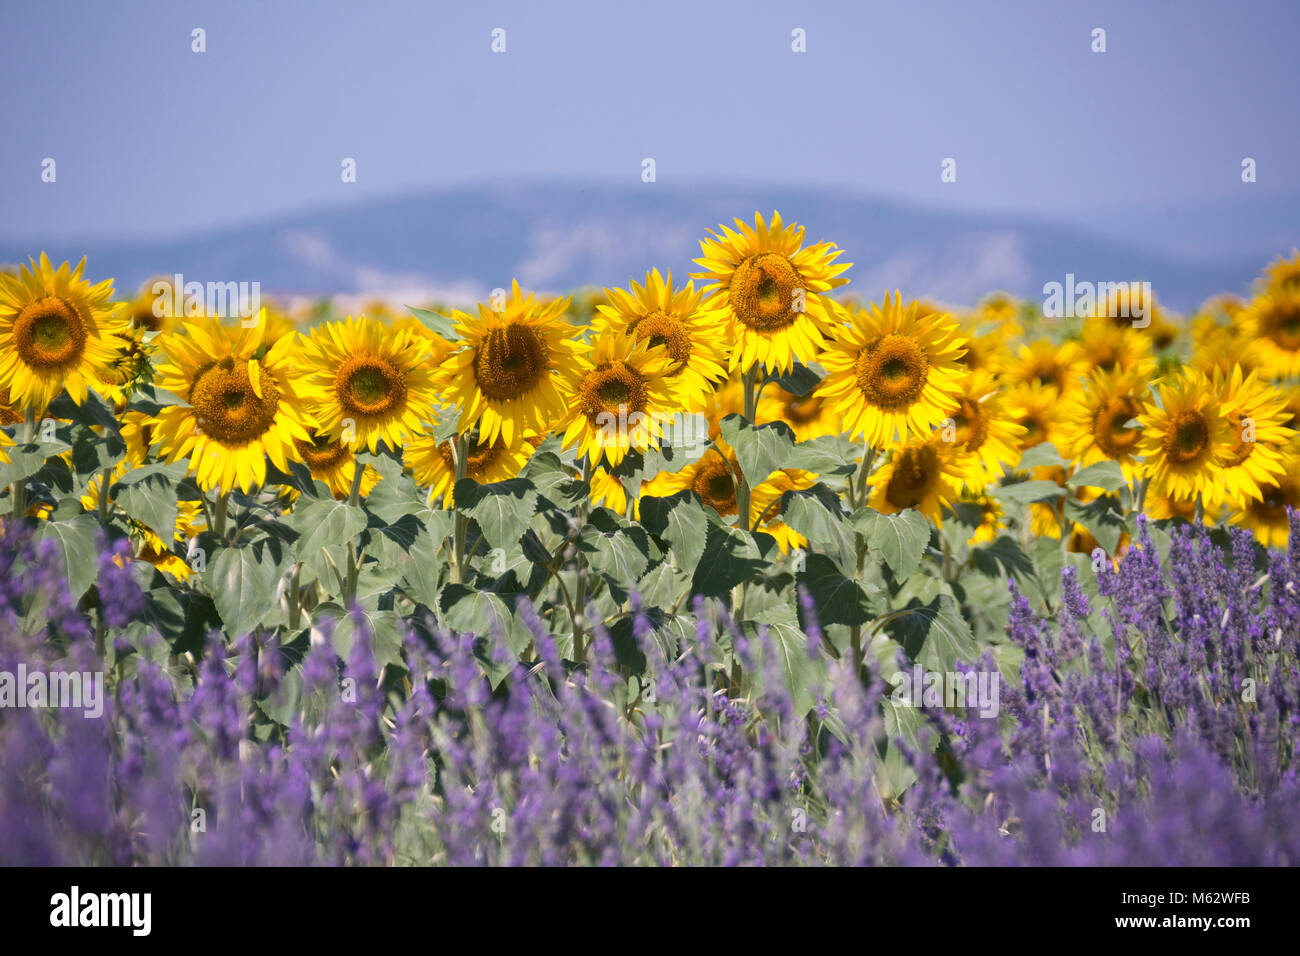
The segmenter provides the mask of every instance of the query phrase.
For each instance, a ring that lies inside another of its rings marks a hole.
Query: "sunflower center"
[[[885,498],[894,507],[900,510],[917,506],[922,503],[928,492],[933,488],[939,473],[939,459],[935,449],[927,445],[907,447],[900,452],[885,490]]]
[[[910,336],[892,332],[869,343],[859,354],[855,363],[856,382],[869,403],[886,410],[906,409],[920,399],[927,379],[929,361],[920,344]]]
[[[1040,436],[1044,435],[1047,431],[1046,423],[1042,416],[1036,412],[1030,412],[1017,421],[1026,431],[1023,441],[1026,448],[1041,442]]]
[[[315,435],[310,442],[293,438],[294,445],[300,456],[314,474],[327,473],[351,458],[351,451],[340,442],[331,441],[327,435]]]
[[[735,487],[728,464],[715,452],[711,452],[700,464],[692,483],[692,488],[705,504],[724,516],[735,514],[738,510]]]
[[[792,396],[785,400],[783,408],[784,417],[793,424],[806,424],[817,420],[822,410],[822,402],[818,396],[810,394],[804,397]]]
[[[972,452],[982,447],[987,439],[989,428],[988,418],[983,413],[980,404],[963,397],[958,409],[952,416],[956,430],[956,442]]]
[[[259,380],[261,396],[254,391],[249,375],[247,363],[228,357],[199,371],[190,392],[189,400],[195,411],[196,426],[206,435],[222,442],[241,443],[255,440],[267,431],[274,422],[279,403],[279,390],[273,378],[263,370]]]
[[[477,478],[497,459],[503,446],[498,443],[483,445],[476,442],[471,449],[466,465],[466,477]],[[455,464],[450,441],[445,441],[438,445],[438,452],[445,466],[454,472]]]
[[[538,383],[546,372],[548,354],[544,340],[536,330],[524,324],[515,322],[505,327],[488,331],[481,341],[475,353],[473,368],[478,387],[488,399],[499,401],[513,400],[529,393]]]
[[[795,290],[803,288],[803,280],[789,259],[776,253],[760,253],[747,258],[738,265],[733,276],[729,292],[731,307],[737,318],[749,327],[762,332],[774,332],[791,326],[799,313],[795,311],[796,297]]]
[[[1163,443],[1165,453],[1170,460],[1178,464],[1186,464],[1198,461],[1208,451],[1210,434],[1209,423],[1201,412],[1194,410],[1187,410],[1178,414],[1172,423]]]
[[[1289,351],[1300,350],[1300,307],[1288,302],[1274,309],[1266,325],[1268,334],[1279,347]]]
[[[655,310],[630,322],[628,327],[635,335],[636,341],[649,343],[651,347],[663,346],[674,364],[667,375],[671,377],[679,374],[686,365],[692,352],[690,337],[679,319],[660,310]]]
[[[87,336],[85,324],[74,306],[59,295],[49,295],[28,304],[20,311],[14,323],[14,341],[19,356],[26,365],[37,370],[56,370],[69,368],[79,363],[85,351]]]
[[[1098,447],[1111,459],[1118,459],[1133,452],[1140,435],[1139,429],[1128,427],[1127,423],[1138,415],[1139,410],[1135,401],[1130,396],[1121,396],[1110,399],[1098,409],[1094,419],[1093,437]]]
[[[407,389],[404,375],[384,358],[372,355],[359,355],[349,359],[340,367],[336,377],[336,394],[346,414],[360,416],[381,416],[404,409]]]
[[[648,397],[645,380],[639,372],[618,359],[597,367],[587,374],[579,388],[579,399],[582,410],[593,423],[600,416],[606,414],[628,414],[645,411],[648,403]]]

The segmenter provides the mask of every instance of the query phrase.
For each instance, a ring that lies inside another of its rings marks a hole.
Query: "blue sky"
[[[53,2],[9,4],[0,14],[0,83],[6,91],[0,152],[1,234],[15,238],[122,238],[189,233],[308,207],[471,181],[556,177],[639,183],[642,157],[655,157],[659,182],[746,181],[823,185],[920,202],[1084,221],[1106,209],[1226,200],[1240,194],[1241,157],[1257,159],[1256,197],[1300,195],[1300,73],[1294,56],[1300,6],[1292,2],[851,2],[485,2]],[[958,183],[942,185],[938,167],[945,156],[957,159]],[[357,159],[357,183],[340,183],[341,158]],[[40,182],[42,158],[57,160],[57,183]],[[1107,53],[1089,50],[1093,27],[1107,30]],[[491,30],[506,29],[507,53],[490,52]],[[807,53],[791,53],[791,29],[807,31]],[[190,52],[194,27],[206,29],[207,53]]]

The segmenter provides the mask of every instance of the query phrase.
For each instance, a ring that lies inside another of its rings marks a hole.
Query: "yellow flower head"
[[[1230,373],[1216,373],[1213,382],[1223,416],[1228,422],[1231,443],[1224,466],[1222,494],[1232,501],[1262,497],[1262,487],[1285,472],[1284,452],[1297,433],[1286,424],[1291,417],[1285,394],[1258,378],[1256,373],[1244,374],[1240,366],[1235,366]]]
[[[465,477],[481,484],[488,484],[517,477],[541,439],[530,431],[515,437],[514,444],[507,444],[501,434],[490,440],[471,440],[471,435],[455,438],[467,452]],[[440,499],[444,508],[453,508],[456,467],[452,439],[437,441],[431,434],[424,434],[411,441],[405,448],[405,463],[418,486],[428,489],[430,503]]]
[[[694,412],[702,410],[715,384],[726,377],[727,349],[723,324],[701,307],[702,292],[695,290],[689,281],[685,288],[674,292],[671,272],[666,279],[656,269],[648,273],[644,287],[633,281],[628,289],[605,289],[607,304],[598,305],[593,325],[597,337],[608,332],[624,331],[634,336],[637,342],[663,346],[672,361],[665,376],[683,409]]]
[[[877,511],[889,514],[912,508],[916,509],[938,526],[942,526],[942,510],[959,497],[965,473],[969,470],[969,455],[935,435],[927,439],[906,443],[895,448],[889,460],[868,478],[872,490],[868,504]]]
[[[426,362],[429,350],[425,338],[414,336],[409,329],[388,330],[374,319],[349,317],[346,322],[330,322],[313,328],[301,361],[308,374],[303,382],[309,410],[320,429],[332,441],[340,441],[352,450],[369,449],[373,454],[381,442],[395,451],[421,430],[438,397],[433,370]]]
[[[1232,443],[1230,427],[1210,380],[1196,371],[1188,371],[1181,376],[1159,387],[1159,403],[1147,401],[1139,417],[1143,430],[1137,449],[1144,456],[1143,472],[1152,479],[1151,485],[1155,492],[1183,498],[1201,495],[1204,500],[1213,500],[1222,484],[1224,465],[1228,459]]]
[[[891,299],[887,294],[882,304],[852,314],[850,324],[839,327],[819,360],[828,372],[816,392],[831,405],[851,434],[879,447],[899,436],[925,436],[944,419],[960,391],[960,383],[965,371],[959,363],[966,341],[953,320],[945,313],[921,314],[914,302],[905,307],[897,292]]]
[[[631,333],[607,331],[590,343],[590,354],[577,357],[571,406],[555,427],[563,433],[564,448],[578,443],[578,457],[590,456],[593,465],[605,459],[612,467],[618,465],[629,451],[640,451],[658,447],[664,428],[680,408],[666,378],[674,360],[664,347],[638,341]]]
[[[1267,292],[1253,300],[1240,318],[1245,339],[1249,342],[1248,353],[1266,376],[1278,379],[1300,378],[1300,290]]]
[[[951,439],[960,451],[970,453],[964,478],[967,487],[974,492],[982,491],[990,480],[996,480],[1003,474],[1004,468],[1013,466],[1019,461],[1025,428],[1012,419],[1006,408],[996,379],[988,371],[972,372],[961,380],[959,393],[946,415],[940,435],[946,440]]]
[[[711,282],[703,291],[714,294],[703,304],[707,310],[720,312],[727,323],[727,340],[731,343],[730,368],[748,369],[756,363],[769,370],[789,371],[796,360],[811,361],[823,345],[824,335],[833,320],[829,313],[825,293],[849,281],[841,276],[852,264],[833,262],[842,252],[826,241],[803,247],[805,229],[794,224],[785,227],[779,213],[774,212],[769,225],[758,213],[753,227],[737,218],[737,232],[724,225],[701,242],[702,258],[693,261],[704,270],[691,276]]]
[[[229,327],[210,317],[190,319],[157,340],[166,360],[156,367],[155,386],[174,394],[186,404],[164,406],[152,421],[151,443],[159,446],[159,455],[171,463],[187,457],[201,489],[225,493],[237,488],[249,492],[265,483],[267,457],[283,472],[295,454],[294,439],[310,441],[310,418],[299,390],[300,370],[293,362],[296,335],[283,337],[260,359],[255,357],[263,345],[264,323],[257,323],[250,327]]]
[[[454,310],[451,315],[460,339],[457,351],[447,358],[437,376],[444,393],[444,403],[460,408],[459,432],[465,432],[478,423],[483,441],[494,442],[501,436],[508,446],[528,428],[543,432],[566,413],[571,392],[570,383],[582,344],[574,339],[576,330],[564,320],[567,298],[541,305],[531,292],[525,297],[516,281],[501,313],[480,303],[478,317]]]
[[[84,259],[73,270],[66,261],[56,269],[43,252],[38,264],[34,259],[16,275],[0,274],[0,398],[23,408],[43,409],[65,389],[77,404],[84,402],[90,388],[98,389],[118,357],[118,332],[125,328],[125,316],[113,301],[113,284],[111,278],[92,286],[82,278]]]
[[[1136,456],[1141,433],[1139,428],[1128,424],[1140,415],[1148,395],[1147,378],[1142,370],[1121,367],[1108,370],[1097,368],[1065,404],[1061,433],[1063,454],[1076,460],[1081,468],[1106,459],[1118,462],[1127,479],[1132,480],[1141,466]]]
[[[1284,549],[1288,546],[1289,530],[1288,509],[1300,509],[1300,458],[1292,457],[1288,459],[1286,472],[1263,484],[1259,495],[1237,504],[1229,519],[1230,523],[1249,528],[1264,547]]]

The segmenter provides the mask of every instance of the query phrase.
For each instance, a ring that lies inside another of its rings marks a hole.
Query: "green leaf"
[[[5,449],[9,462],[0,461],[0,487],[24,480],[35,474],[43,468],[48,460],[71,450],[71,445],[57,439],[50,441],[37,441],[25,444],[20,443]]]
[[[1064,495],[1067,490],[1053,481],[1043,480],[1031,480],[1004,485],[990,490],[990,494],[1005,502],[1021,504],[1050,500]]]
[[[764,383],[775,383],[788,392],[799,397],[807,395],[822,379],[824,372],[820,367],[812,367],[796,362],[790,371],[782,373],[774,371],[768,372],[764,379]]]
[[[1079,470],[1069,479],[1069,484],[1074,487],[1093,487],[1100,488],[1108,492],[1113,492],[1124,486],[1126,481],[1121,468],[1117,462],[1109,460],[1103,460],[1095,463]]]
[[[1118,506],[1118,500],[1113,496],[1104,496],[1083,504],[1072,498],[1067,499],[1065,505],[1065,518],[1079,524],[1089,531],[1109,556],[1115,555],[1122,535],[1126,530],[1123,513]]]
[[[589,496],[589,486],[580,479],[573,476],[565,469],[557,453],[539,448],[529,460],[520,474],[520,478],[532,484],[540,497],[539,506],[563,510],[576,508]]]
[[[89,391],[84,401],[79,406],[65,390],[47,406],[45,415],[52,418],[71,421],[84,426],[102,428],[115,435],[119,435],[120,425],[112,408],[95,391]]]
[[[645,606],[656,608],[673,608],[689,590],[691,583],[691,572],[667,563],[660,563],[645,574],[636,584],[636,588]]]
[[[354,540],[367,526],[366,514],[361,508],[332,498],[300,502],[288,519],[288,524],[301,535],[295,543],[295,554],[299,557],[315,554],[317,550],[338,547]]]
[[[220,548],[202,576],[203,580],[221,617],[228,635],[234,638],[251,632],[277,605],[279,595],[277,586],[281,577],[283,554],[274,539],[264,539],[242,548]]]
[[[365,628],[368,635],[377,670],[387,666],[402,663],[401,653],[403,645],[402,620],[393,610],[375,610],[358,608],[355,612],[347,613],[339,604],[327,603],[316,607],[314,621],[318,624],[324,616],[335,622],[330,639],[336,654],[346,662],[351,654],[359,627]]]
[[[518,478],[482,485],[472,479],[466,478],[456,482],[453,493],[458,509],[475,519],[490,546],[509,549],[518,543],[537,508],[539,497],[536,488],[526,479]]]
[[[685,490],[668,497],[645,496],[640,499],[640,520],[646,530],[667,542],[681,569],[689,571],[695,568],[704,552],[710,522],[703,506],[692,491]]]
[[[585,553],[591,569],[605,577],[612,586],[626,592],[648,567],[650,555],[650,544],[645,529],[637,525],[628,523],[610,509],[598,508],[592,511],[586,525],[580,530],[576,544]]]
[[[128,471],[111,489],[111,498],[130,517],[142,523],[156,533],[162,541],[169,544],[174,538],[178,507],[175,484],[186,472],[186,463],[179,462],[171,465],[158,464],[150,465]]]
[[[1035,467],[1053,466],[1064,467],[1066,462],[1052,443],[1044,442],[1025,451],[1016,470],[1027,471]]]
[[[820,654],[810,657],[807,651],[807,636],[799,626],[793,606],[787,602],[778,609],[774,608],[759,621],[750,620],[743,623],[742,628],[757,643],[762,655],[774,653],[780,671],[791,694],[795,716],[803,717],[816,703],[812,689],[823,687],[827,672],[826,658]],[[765,629],[771,646],[766,648],[758,639],[759,629]],[[761,684],[766,668],[756,668],[756,679]]]
[[[768,567],[769,562],[754,535],[716,523],[709,522],[704,551],[694,571],[692,588],[695,593],[705,596],[718,596],[728,593],[735,585],[752,579]]]
[[[919,598],[913,598],[900,614],[885,624],[885,629],[895,641],[902,645],[908,657],[929,671],[951,672],[957,659],[974,665],[979,655],[979,649],[970,628],[953,598],[946,594],[936,594],[926,604]]]
[[[472,634],[491,639],[497,631],[515,656],[522,655],[532,637],[525,626],[520,623],[502,598],[491,591],[478,590],[465,585],[452,583],[443,588],[439,601],[447,624],[452,630],[460,634]]]
[[[74,601],[79,599],[96,580],[100,550],[98,543],[98,522],[92,515],[82,514],[71,518],[41,522],[36,537],[37,542],[54,541],[57,546],[59,555],[64,564],[70,595]]]
[[[798,582],[807,588],[816,608],[817,619],[822,625],[841,624],[851,626],[865,624],[873,617],[871,601],[863,585],[843,575],[832,561],[824,555],[814,553],[807,555],[804,570],[797,574]]]
[[[820,547],[835,561],[843,573],[852,574],[856,564],[855,540],[838,496],[822,483],[817,483],[807,489],[786,491],[781,498],[780,512],[783,523],[807,538],[809,547]]]
[[[801,469],[822,475],[852,472],[855,466],[854,459],[860,458],[864,447],[841,435],[824,435],[808,441],[797,442],[782,467]]]
[[[459,337],[455,330],[454,325],[451,319],[431,310],[414,307],[407,305],[408,311],[436,334],[450,342],[455,342]]]
[[[774,422],[755,426],[736,413],[725,417],[720,425],[722,437],[735,452],[742,472],[752,487],[761,483],[773,472],[786,467],[795,443],[793,430],[784,422]]]
[[[888,516],[869,508],[861,508],[852,516],[852,524],[865,536],[869,549],[879,552],[898,580],[902,580],[911,575],[918,567],[930,538],[931,526],[927,519],[913,508]]]

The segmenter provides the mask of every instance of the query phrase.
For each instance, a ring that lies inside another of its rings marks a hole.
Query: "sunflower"
[[[702,409],[714,384],[726,377],[726,343],[723,326],[701,307],[702,292],[694,290],[693,283],[688,282],[686,288],[674,292],[671,272],[665,279],[656,268],[647,274],[644,287],[632,280],[629,289],[605,289],[607,304],[598,305],[593,325],[596,336],[613,331],[625,331],[635,336],[636,341],[663,346],[672,360],[665,375],[681,406],[687,411],[696,412]]]
[[[1078,378],[1086,369],[1086,361],[1079,343],[1069,341],[1057,345],[1046,339],[1039,339],[1032,342],[1021,344],[1004,370],[1009,384],[1016,385],[1037,382],[1055,389],[1058,394],[1064,395],[1078,386]]]
[[[1195,497],[1185,497],[1163,493],[1156,493],[1148,492],[1144,500],[1144,512],[1151,520],[1162,520],[1178,518],[1190,522],[1195,521],[1196,503]]]
[[[983,298],[976,309],[979,321],[993,323],[1004,335],[1014,337],[1024,333],[1019,321],[1022,308],[1020,301],[1008,293],[996,291]]]
[[[1058,390],[1050,385],[1044,385],[1035,378],[1007,389],[1003,398],[1003,406],[1011,420],[1023,430],[1019,439],[1019,450],[1023,452],[1045,442],[1053,444],[1059,450],[1063,442],[1062,406]]]
[[[825,398],[813,391],[801,396],[794,394],[773,382],[764,386],[756,412],[756,423],[761,424],[773,421],[783,421],[792,427],[796,441],[808,441],[824,435],[841,434],[841,419]]]
[[[192,576],[193,570],[185,559],[176,554],[152,528],[132,520],[130,524],[131,539],[136,542],[136,558],[152,565],[164,573],[183,582]],[[174,543],[187,543],[208,527],[201,510],[202,505],[199,501],[183,500],[178,502],[178,510],[174,536]]]
[[[541,439],[532,430],[514,436],[514,443],[507,443],[501,433],[488,441],[481,433],[476,437],[461,434],[457,439],[467,450],[465,477],[481,484],[488,484],[513,478],[519,474]],[[444,508],[453,508],[456,465],[451,439],[439,441],[431,434],[423,434],[408,443],[405,450],[405,464],[419,487],[429,488],[429,499],[431,503],[440,498]]]
[[[174,285],[172,279],[165,277],[158,277],[143,284],[127,308],[129,325],[145,333],[159,333],[171,331],[177,319],[173,306],[172,290]]]
[[[444,403],[461,408],[458,430],[464,432],[479,423],[483,441],[493,442],[501,436],[508,446],[526,429],[545,430],[566,413],[571,387],[570,382],[582,344],[574,339],[575,329],[563,319],[568,299],[557,300],[543,307],[530,292],[525,298],[516,280],[509,299],[500,314],[481,304],[477,318],[455,310],[451,314],[461,344],[438,371],[438,382],[444,391]]]
[[[1091,554],[1099,548],[1100,544],[1093,534],[1081,524],[1074,523],[1069,537],[1066,543],[1066,550],[1073,553]],[[1118,560],[1128,548],[1130,541],[1130,534],[1126,531],[1122,531],[1116,544],[1114,553],[1106,555],[1114,568],[1118,568]]]
[[[1266,293],[1252,301],[1240,318],[1244,336],[1250,344],[1248,351],[1266,376],[1277,379],[1288,379],[1300,377],[1300,291],[1292,290]]]
[[[731,343],[730,367],[747,370],[757,363],[770,370],[789,371],[796,360],[811,361],[823,345],[825,334],[833,320],[825,293],[848,282],[841,276],[852,264],[833,262],[842,253],[829,241],[803,247],[805,229],[794,224],[784,226],[779,213],[774,212],[769,226],[758,213],[755,228],[737,218],[738,233],[723,225],[701,242],[702,258],[694,260],[704,271],[691,276],[712,282],[702,290],[713,294],[704,307],[721,313],[727,323],[727,341]]]
[[[82,276],[85,258],[72,270],[66,261],[56,270],[43,252],[38,265],[34,259],[16,275],[0,274],[0,397],[25,409],[43,409],[65,389],[76,404],[84,402],[91,386],[97,388],[117,357],[117,332],[124,327],[124,319],[113,301],[112,279],[91,286]]]
[[[237,487],[247,492],[265,483],[267,457],[283,472],[296,452],[294,440],[310,441],[310,417],[298,388],[299,370],[291,360],[295,337],[284,337],[260,360],[253,357],[262,347],[264,323],[248,327],[227,327],[209,316],[187,320],[176,330],[158,339],[166,361],[156,367],[156,386],[174,394],[188,404],[164,406],[152,421],[151,443],[160,446],[159,455],[171,463],[189,456],[191,469],[203,491],[217,489],[224,494]]]
[[[969,469],[964,476],[966,486],[973,492],[983,491],[989,481],[1001,476],[1006,466],[1012,466],[1018,462],[1025,427],[1011,419],[1003,406],[1002,397],[996,379],[988,372],[972,372],[960,381],[960,390],[948,412],[941,433],[945,440],[951,439],[960,451],[971,453],[967,463]],[[946,426],[950,419],[953,430],[950,434]]]
[[[1119,283],[1117,288],[1109,290],[1105,301],[1097,301],[1096,317],[1104,319],[1117,328],[1135,329],[1135,320],[1141,320],[1142,324],[1136,328],[1149,329],[1152,324],[1166,321],[1153,293],[1148,298],[1146,286],[1143,282],[1135,282]]]
[[[1155,367],[1156,362],[1152,347],[1152,341],[1146,330],[1136,330],[1130,327],[1120,327],[1106,321],[1100,321],[1094,318],[1084,321],[1079,343],[1083,356],[1080,369],[1098,369],[1108,372],[1115,370],[1132,371],[1148,376]]]
[[[886,294],[882,304],[850,313],[851,323],[839,328],[819,360],[828,372],[815,392],[829,404],[853,436],[863,435],[865,441],[879,447],[899,436],[923,436],[942,421],[958,395],[964,370],[959,363],[966,341],[953,320],[945,313],[921,314],[914,301],[905,308],[897,291],[892,299]]]
[[[297,458],[306,464],[313,479],[321,481],[327,485],[335,499],[342,500],[349,497],[356,470],[356,460],[354,451],[348,444],[330,436],[325,432],[312,428],[308,439],[294,438],[293,443]],[[359,491],[360,496],[368,495],[381,478],[374,468],[367,465],[362,475]],[[296,491],[288,496],[290,503],[298,497]]]
[[[1007,362],[1009,351],[1006,345],[1007,334],[999,329],[980,331],[984,326],[972,326],[967,324],[963,331],[966,336],[966,351],[957,361],[970,372],[984,372],[995,375],[1000,373]]]
[[[1119,464],[1127,479],[1131,481],[1139,471],[1140,465],[1136,455],[1141,430],[1128,424],[1138,417],[1148,396],[1145,373],[1134,368],[1105,370],[1098,368],[1086,379],[1083,388],[1075,392],[1063,408],[1062,452],[1083,467],[1104,460],[1112,460]]]
[[[984,543],[992,543],[1006,527],[1005,515],[997,499],[983,494],[963,495],[961,503],[979,508],[979,522],[974,528],[967,542],[968,548]]]
[[[1254,373],[1245,376],[1239,365],[1228,374],[1216,373],[1213,383],[1224,416],[1229,423],[1231,443],[1224,466],[1223,492],[1231,501],[1261,497],[1261,487],[1285,471],[1283,456],[1288,444],[1297,434],[1285,424],[1291,417],[1285,396]]]
[[[381,442],[395,451],[422,429],[424,420],[431,416],[433,406],[438,397],[433,369],[426,364],[427,343],[407,330],[388,330],[374,319],[349,317],[346,322],[329,322],[313,329],[305,347],[302,363],[307,374],[303,383],[309,410],[321,431],[332,441],[341,441],[353,451],[367,449],[374,454]]]
[[[594,506],[602,506],[621,514],[626,514],[628,505],[628,497],[622,481],[604,468],[594,468],[589,483],[589,499]]]
[[[1266,289],[1272,292],[1283,293],[1300,292],[1300,250],[1293,249],[1291,257],[1281,257],[1269,264],[1261,278]]]
[[[1300,509],[1300,458],[1290,458],[1285,473],[1264,484],[1260,490],[1260,495],[1238,504],[1229,519],[1230,523],[1250,529],[1261,544],[1269,548],[1285,549],[1288,545],[1290,525],[1288,512],[1292,509]]]
[[[118,410],[125,407],[138,384],[149,376],[151,346],[145,342],[146,331],[139,327],[125,327],[107,338],[114,343],[114,358],[108,365],[98,370],[97,388]]]
[[[715,447],[711,447],[695,462],[676,472],[662,472],[642,486],[642,496],[665,497],[683,490],[693,490],[702,502],[723,517],[731,517],[740,514],[735,477],[742,473],[733,450],[720,439]],[[779,501],[786,490],[800,490],[813,486],[818,476],[795,468],[770,473],[763,481],[752,484],[750,495],[750,528],[755,531],[763,531],[773,535],[785,553],[792,546],[799,546],[805,540],[781,521]],[[727,456],[724,460],[720,448]]]
[[[1137,450],[1144,456],[1143,473],[1152,479],[1152,487],[1157,494],[1168,494],[1182,498],[1200,496],[1211,501],[1222,484],[1224,466],[1229,459],[1233,441],[1229,423],[1223,412],[1212,384],[1206,377],[1194,371],[1189,371],[1159,388],[1159,404],[1147,400],[1139,417],[1143,429]]]
[[[638,340],[632,333],[606,330],[589,345],[590,354],[576,357],[576,374],[573,380],[574,399],[568,411],[555,425],[556,431],[562,431],[564,448],[578,443],[578,457],[589,457],[593,465],[604,459],[613,467],[618,465],[628,452],[657,448],[663,436],[663,428],[679,410],[675,395],[665,377],[675,362],[665,347]]]
[[[868,478],[872,490],[869,500],[870,507],[882,513],[891,514],[910,508],[918,510],[937,526],[942,526],[942,510],[958,498],[965,474],[969,471],[968,455],[935,435],[926,439],[902,444],[894,450],[889,460]]]

